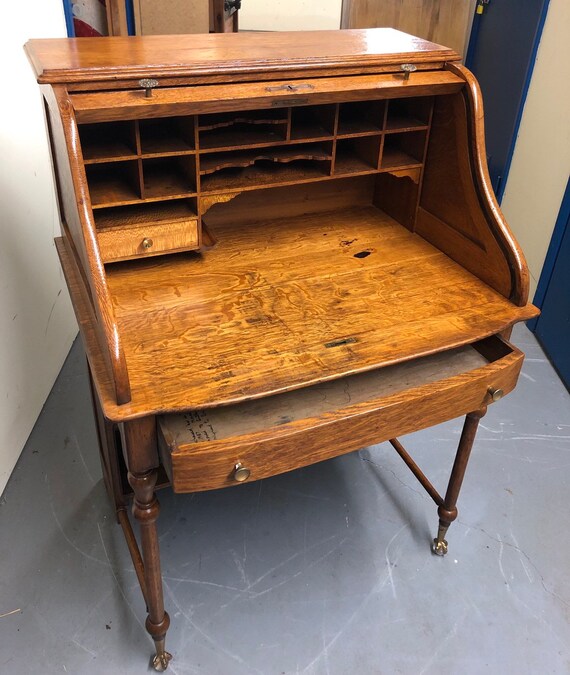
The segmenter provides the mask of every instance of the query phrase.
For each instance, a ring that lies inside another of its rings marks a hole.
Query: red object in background
[[[77,37],[98,37],[103,36],[99,32],[92,27],[80,19],[74,17],[73,20],[75,35]]]
[[[105,0],[70,0],[74,31],[75,37],[99,37],[108,34],[107,25],[107,17],[106,4]]]

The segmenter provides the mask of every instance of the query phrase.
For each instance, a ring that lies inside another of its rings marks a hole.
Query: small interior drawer
[[[97,235],[100,252],[103,262],[111,262],[141,257],[147,257],[164,253],[195,249],[199,247],[199,237],[198,222],[197,218],[171,222],[162,222],[158,224],[147,223],[136,226],[121,226],[98,229]]]
[[[311,464],[460,416],[488,404],[514,389],[524,357],[521,351],[498,337],[494,336],[473,344],[403,363],[236,405],[158,417],[159,446],[163,463],[176,492],[198,491],[234,485],[241,479],[256,480]],[[236,474],[237,464],[244,468]]]

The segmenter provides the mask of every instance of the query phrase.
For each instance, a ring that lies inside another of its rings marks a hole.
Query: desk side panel
[[[80,333],[99,399],[103,407],[116,406],[114,382],[105,343],[101,341],[98,329],[98,323],[87,287],[84,282],[76,257],[70,247],[68,237],[57,237],[55,241],[58,254],[71,299],[76,318],[80,328]]]
[[[489,181],[485,150],[482,98],[476,80],[468,70],[456,64],[448,64],[448,68],[465,80],[467,86],[459,93],[441,97],[436,100],[425,169],[423,186],[415,231],[518,306],[524,306],[528,296],[528,272],[524,258],[502,215]]]
[[[51,137],[50,141],[56,177],[63,232],[71,254],[76,260],[80,280],[85,289],[94,317],[94,328],[113,379],[117,403],[129,402],[131,396],[126,362],[107,286],[104,268],[99,252],[92,215],[91,206],[81,155],[77,125],[72,106],[65,88],[58,86],[41,88],[47,104],[48,121]]]

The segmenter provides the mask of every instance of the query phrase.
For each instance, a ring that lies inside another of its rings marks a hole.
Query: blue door
[[[473,71],[481,86],[485,111],[486,141],[489,169],[492,183],[499,202],[502,197],[524,102],[548,6],[548,0],[479,0],[475,16],[465,64]]]
[[[532,322],[529,327],[534,330],[536,335],[567,388],[570,390],[570,179],[569,181],[556,225],[535,298],[535,303],[541,307],[541,314],[536,323]]]

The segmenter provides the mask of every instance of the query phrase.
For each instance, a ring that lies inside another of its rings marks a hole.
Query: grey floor
[[[431,555],[428,547],[436,526],[435,508],[389,445],[370,447],[336,460],[235,489],[174,497],[164,490],[160,526],[166,604],[173,620],[166,645],[173,654],[172,674],[389,674],[570,673],[570,542],[568,531],[570,456],[570,398],[527,328],[518,327],[513,340],[528,353],[518,390],[491,408],[482,423],[459,503],[460,516],[449,532],[450,552],[444,560]],[[81,346],[75,344],[5,492],[0,508],[0,673],[147,673],[152,646],[144,628],[144,607],[122,535],[102,486]],[[461,425],[456,421],[409,437],[405,441],[437,485],[444,486]]]

